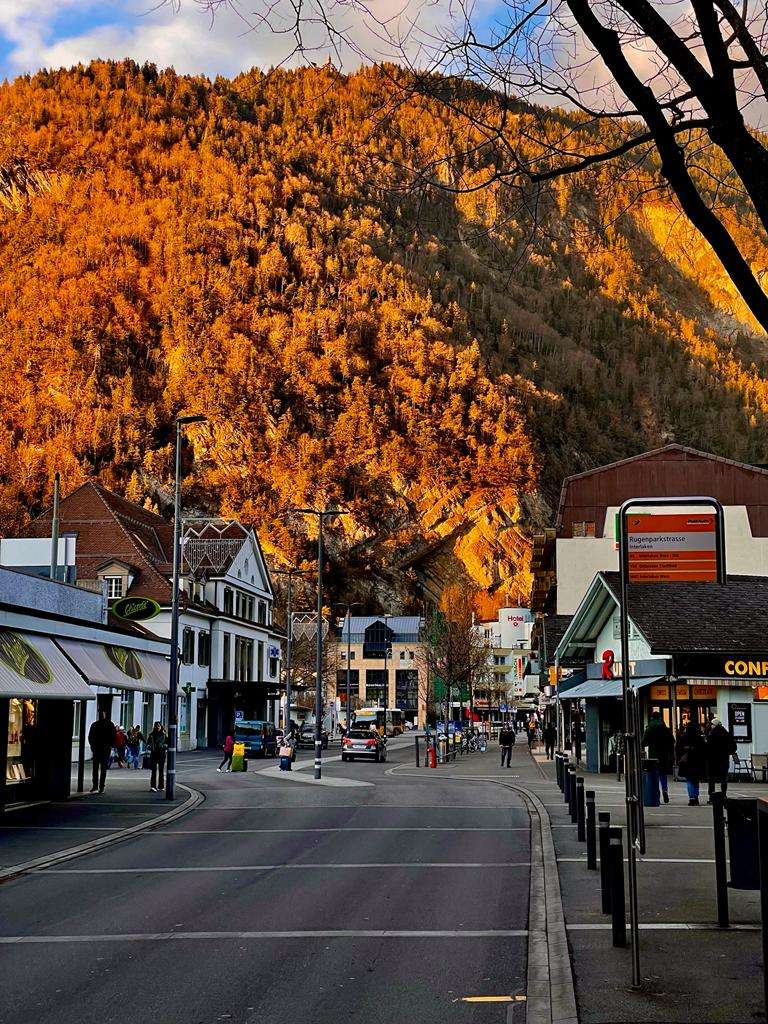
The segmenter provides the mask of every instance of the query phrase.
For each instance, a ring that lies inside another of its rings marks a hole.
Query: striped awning
[[[122,646],[58,637],[57,642],[61,649],[91,684],[121,689],[164,694],[169,692],[169,662],[164,655]]]
[[[0,632],[0,696],[7,697],[82,700],[93,699],[95,695],[86,682],[50,637],[2,628]]]

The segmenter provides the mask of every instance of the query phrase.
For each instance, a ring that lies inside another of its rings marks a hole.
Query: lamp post
[[[337,606],[345,608],[345,617],[347,624],[347,647],[346,670],[346,703],[345,724],[347,733],[349,732],[350,726],[351,686],[351,608],[363,606],[358,602],[342,602]]]
[[[315,755],[314,778],[318,781],[321,777],[322,751],[322,725],[323,703],[322,680],[323,648],[322,623],[323,569],[323,529],[325,520],[331,518],[346,514],[345,510],[333,509],[324,509],[304,508],[294,510],[300,514],[317,516],[318,522],[318,566],[317,589],[317,635],[316,658],[315,725]]]
[[[201,415],[189,415],[175,418],[175,470],[172,591],[172,608],[168,711],[169,727],[168,757],[165,794],[166,800],[173,800],[175,784],[178,720],[179,645],[178,639],[179,619],[179,581],[181,564],[181,444],[184,427],[188,424],[206,422],[208,417]]]
[[[389,615],[385,612],[384,617],[384,689],[382,698],[383,712],[383,721],[384,735],[386,738],[387,732],[387,713],[389,681],[388,657],[390,646],[388,638],[388,621]]]
[[[291,567],[283,570],[277,569],[272,570],[272,575],[284,575],[287,579],[287,605],[286,614],[287,618],[286,633],[286,675],[285,698],[285,720],[283,724],[286,736],[288,736],[291,722],[290,712],[291,702],[292,667],[292,584],[295,577],[302,575],[306,571]]]

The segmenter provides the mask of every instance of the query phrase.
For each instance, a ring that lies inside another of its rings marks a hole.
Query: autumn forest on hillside
[[[479,148],[466,165],[467,125],[389,66],[367,68],[347,77],[325,68],[205,80],[128,62],[98,64],[24,77],[0,87],[0,387],[5,397],[0,444],[0,530],[11,534],[46,505],[54,472],[61,471],[65,493],[92,475],[134,500],[167,512],[172,468],[171,425],[179,411],[203,411],[210,422],[192,431],[185,504],[254,523],[274,560],[312,561],[305,525],[286,513],[296,503],[334,501],[351,511],[330,537],[331,581],[336,591],[384,604],[392,597],[417,603],[462,574],[498,600],[518,600],[527,593],[530,530],[548,521],[563,475],[674,440],[749,462],[767,462],[768,390],[762,346],[746,311],[714,259],[654,180],[653,166],[617,177],[615,169],[599,166],[536,194],[498,184],[455,196],[415,172],[441,154],[481,181],[487,155]],[[768,255],[768,240],[733,199],[731,229],[751,237],[756,261]],[[471,102],[491,110],[498,99],[478,90]],[[509,120],[522,128],[530,112],[521,107]],[[552,112],[552,133],[559,131],[565,115]]]

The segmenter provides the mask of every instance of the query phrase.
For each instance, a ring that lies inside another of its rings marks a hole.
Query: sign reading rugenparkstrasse
[[[629,582],[635,583],[680,582],[717,582],[717,562],[715,514],[692,514],[688,513],[660,514],[628,513],[627,526],[629,568]]]

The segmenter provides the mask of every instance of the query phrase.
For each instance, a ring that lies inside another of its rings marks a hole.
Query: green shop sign
[[[157,601],[146,597],[125,597],[118,600],[112,605],[111,610],[119,618],[133,622],[149,620],[158,615],[161,609]]]

